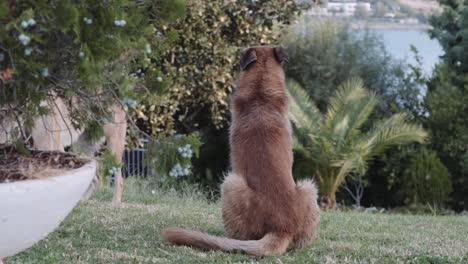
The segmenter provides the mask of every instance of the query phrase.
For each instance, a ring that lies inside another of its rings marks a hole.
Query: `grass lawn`
[[[197,250],[185,247],[173,247],[162,242],[160,236],[161,231],[165,226],[176,225],[206,231],[212,234],[223,235],[220,203],[208,203],[197,191],[187,191],[183,193],[154,191],[138,182],[127,182],[124,203],[121,209],[110,208],[111,190],[104,188],[99,189],[91,199],[80,203],[55,232],[32,248],[15,256],[6,259],[5,264],[16,263],[258,263],[468,263],[468,217],[456,216],[419,216],[341,212],[323,213],[321,218],[319,238],[309,247],[289,252],[281,257],[252,258],[246,255]]]

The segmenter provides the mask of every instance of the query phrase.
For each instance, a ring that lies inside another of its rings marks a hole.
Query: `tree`
[[[424,102],[428,114],[424,124],[431,132],[431,145],[450,172],[452,178],[454,190],[452,194],[453,207],[458,210],[468,209],[468,198],[466,194],[468,190],[468,174],[464,168],[466,167],[465,160],[468,150],[468,98],[468,33],[466,29],[468,25],[468,6],[466,1],[453,1],[441,0],[440,3],[444,10],[440,15],[431,17],[430,21],[433,27],[430,31],[431,36],[439,40],[445,52],[442,62],[436,68],[432,77],[428,82],[428,92]]]
[[[465,194],[468,190],[468,174],[463,170],[464,164],[464,157],[468,151],[468,119],[466,114],[468,111],[468,80],[461,87],[457,85],[458,81],[458,75],[452,71],[445,65],[439,65],[437,68],[433,77],[429,84],[430,89],[424,101],[428,115],[424,122],[426,127],[431,130],[431,146],[438,154],[444,164],[449,170],[454,183],[453,201],[454,208],[458,210],[468,208],[468,199]]]
[[[184,14],[185,6],[184,2],[179,0],[141,1],[113,0],[105,1],[34,1],[23,0],[19,1],[0,1],[0,86],[0,123],[12,116],[17,121],[20,132],[20,142],[28,141],[27,131],[32,129],[36,117],[47,114],[51,109],[43,102],[53,101],[57,96],[65,100],[73,127],[78,130],[84,130],[89,140],[94,140],[103,136],[103,124],[113,120],[113,108],[131,112],[139,99],[164,90],[162,86],[152,86],[150,80],[154,74],[160,72],[159,65],[153,65],[148,71],[150,59],[154,59],[167,42],[156,34],[159,28],[172,21],[177,17]],[[146,71],[146,77],[137,73]]]
[[[462,76],[468,72],[468,33],[465,28],[468,28],[468,5],[465,1],[439,0],[440,3],[444,11],[438,16],[431,17],[430,22],[433,27],[430,31],[431,36],[439,41],[445,52],[443,57],[445,63],[447,63],[451,70],[461,75],[459,78],[459,84],[463,82],[464,76]]]
[[[2,106],[15,105],[12,110],[22,117],[27,125],[32,124],[32,118],[47,111],[39,103],[51,96],[58,95],[68,98],[79,96],[85,103],[70,112],[75,113],[72,117],[79,128],[94,127],[95,120],[103,117],[98,115],[108,111],[105,105],[101,108],[101,104],[111,104],[120,99],[127,98],[136,98],[139,93],[134,92],[135,85],[139,80],[129,74],[142,66],[143,62],[151,53],[152,41],[156,41],[155,31],[161,20],[153,22],[154,16],[159,15],[159,5],[148,0],[137,4],[122,0],[114,1],[96,1],[92,3],[85,1],[59,1],[55,4],[30,1],[20,1],[2,2],[0,14],[2,23],[0,42],[1,50],[0,72],[12,72],[12,77],[1,81],[2,96],[0,102]]]
[[[288,85],[289,89],[291,118],[295,137],[295,149],[300,152],[314,166],[309,176],[313,176],[318,183],[321,196],[322,207],[333,210],[336,206],[336,192],[348,176],[362,176],[367,170],[369,161],[382,153],[391,146],[408,144],[414,142],[423,143],[427,136],[426,131],[419,126],[407,122],[407,115],[403,113],[398,113],[384,119],[376,121],[369,131],[362,131],[362,127],[372,113],[378,103],[375,93],[370,92],[364,88],[362,81],[356,79],[345,82],[341,85],[330,100],[329,106],[325,114],[321,114],[317,107],[310,98],[305,90],[297,83],[290,81]]]
[[[399,75],[402,70],[402,65],[394,60],[385,48],[383,41],[376,35],[368,31],[360,32],[353,31],[346,25],[329,19],[319,20],[305,17],[297,24],[292,26],[288,33],[282,39],[290,58],[289,63],[286,67],[287,76],[296,80],[306,89],[313,100],[322,112],[327,107],[329,99],[335,92],[338,86],[347,80],[354,78],[362,79],[366,87],[377,94],[382,98],[374,116],[380,117],[392,114],[395,94],[399,87]]]

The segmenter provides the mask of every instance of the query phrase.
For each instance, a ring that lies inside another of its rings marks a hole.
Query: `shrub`
[[[176,32],[182,37],[178,38],[174,46],[163,55],[164,75],[174,80],[169,91],[169,96],[164,100],[147,100],[138,109],[141,126],[151,134],[183,132],[190,132],[209,126],[219,129],[226,126],[229,116],[228,97],[234,86],[234,77],[238,69],[237,64],[239,51],[251,45],[274,44],[278,38],[281,26],[290,23],[299,9],[294,0],[283,0],[261,1],[250,0],[232,1],[219,0],[211,1],[200,1],[190,0],[188,4],[188,11],[185,19],[166,28],[162,33],[166,35]]]
[[[192,174],[192,160],[199,157],[199,150],[202,143],[197,133],[194,133],[189,135],[181,135],[179,134],[169,138],[165,138],[164,140],[150,142],[148,146],[148,156],[152,165],[153,170],[153,175],[160,184],[171,185],[180,180],[185,179]]]
[[[439,159],[434,151],[427,150],[426,148],[422,148],[420,152],[413,158],[410,165],[405,174],[402,188],[407,204],[427,204],[434,206],[441,207],[446,203],[452,190],[452,186],[449,172]]]

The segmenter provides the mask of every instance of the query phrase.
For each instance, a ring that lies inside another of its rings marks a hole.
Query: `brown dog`
[[[166,229],[163,235],[164,239],[175,245],[186,245],[206,249],[217,249],[230,252],[240,251],[257,256],[282,254],[290,248],[303,246],[315,236],[319,218],[319,209],[317,203],[317,191],[315,185],[309,181],[300,182],[296,185],[292,176],[292,165],[293,161],[291,131],[288,116],[288,108],[284,74],[281,64],[289,59],[281,48],[255,47],[244,51],[241,61],[241,72],[237,82],[237,88],[232,98],[231,153],[232,172],[226,177],[222,186],[223,219],[227,234],[230,238],[215,237],[204,233],[177,228]]]

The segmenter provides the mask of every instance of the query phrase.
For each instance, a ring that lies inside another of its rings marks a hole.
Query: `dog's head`
[[[246,105],[253,101],[259,101],[263,100],[278,101],[278,108],[285,106],[286,99],[285,88],[285,75],[282,65],[288,61],[288,57],[286,53],[282,48],[276,47],[261,46],[259,47],[252,47],[243,51],[241,55],[240,66],[241,70],[237,79],[235,96],[238,105],[242,104]]]
[[[271,68],[275,66],[280,66],[283,64],[288,62],[289,58],[285,51],[280,47],[259,46],[261,47],[252,47],[245,50],[241,53],[241,57],[240,64],[241,71],[246,71],[255,68],[260,68],[264,70]]]

